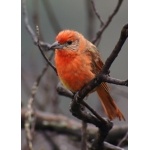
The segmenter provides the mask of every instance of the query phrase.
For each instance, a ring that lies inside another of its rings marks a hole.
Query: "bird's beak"
[[[48,48],[52,50],[58,49],[62,49],[64,46],[57,41],[52,44],[50,44],[52,45]]]

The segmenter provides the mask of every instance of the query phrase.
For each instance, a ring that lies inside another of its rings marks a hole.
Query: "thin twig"
[[[101,37],[103,33],[111,22],[113,18],[117,13],[123,1],[124,0],[118,0],[118,2],[116,6],[116,7],[112,13],[108,18],[108,20],[104,23],[102,27],[101,26],[98,32],[97,32],[95,37],[92,41],[92,43],[98,45],[100,41],[96,44],[96,43]]]
[[[51,63],[44,53],[44,51],[41,46],[39,40],[39,29],[37,25],[36,28],[38,40],[37,41],[37,45],[42,55],[49,65],[50,67],[51,65],[51,67],[55,72],[57,75],[57,71],[53,64]]]
[[[71,98],[75,97],[74,96],[74,94],[69,90],[65,88],[64,87],[60,82],[59,82],[57,86],[57,91],[59,95],[65,96]]]
[[[65,88],[59,83],[57,87],[57,91],[60,95],[65,96],[71,98],[75,97],[74,96],[74,94],[72,92]],[[105,82],[121,85],[125,85],[125,87],[127,83],[127,79],[126,81],[121,81],[117,79],[114,79],[114,82],[113,79],[114,78],[109,77],[108,79],[104,77],[106,76],[104,75],[103,79]],[[103,122],[103,120],[96,111],[91,107],[84,101],[81,101],[81,104],[87,108],[88,110],[92,112],[92,114],[93,114],[98,118],[99,118],[100,121],[102,119]]]
[[[22,0],[22,8],[23,14],[25,25],[25,26],[33,41],[36,46],[37,44],[38,39],[37,39],[36,35],[30,25],[29,22],[27,11],[26,4],[26,0]],[[45,49],[43,50],[49,50],[49,47],[52,46],[48,43],[44,43],[46,42],[39,41],[40,45],[41,46]]]
[[[70,98],[74,98],[74,94],[72,92],[65,88],[59,83],[57,87],[57,91],[59,94]],[[81,104],[87,108],[91,113],[92,111],[92,115],[93,113],[97,118],[103,122],[104,121],[105,123],[105,119],[101,118],[97,112],[84,101],[82,101]]]
[[[39,84],[41,80],[41,79],[47,70],[48,69],[48,65],[46,65],[42,71],[42,72],[37,78],[32,87],[31,92],[31,96],[28,101],[27,108],[28,112],[27,110],[26,115],[25,127],[26,135],[28,146],[30,150],[33,150],[33,144],[32,146],[33,136],[33,131],[31,130],[34,130],[34,126],[35,120],[34,113],[33,104],[34,100]]]
[[[100,22],[100,26],[101,28],[104,24],[104,22],[103,22],[101,17],[97,11],[94,0],[91,0],[92,7],[95,14]]]
[[[58,114],[48,113],[37,110],[35,110],[34,115],[36,116],[35,129],[35,130],[40,132],[45,131],[43,132],[49,131],[47,132],[54,131],[58,134],[66,135],[70,136],[74,136],[76,139],[77,140],[81,141],[82,136],[81,133],[82,124],[80,122],[73,119],[67,117],[63,115]],[[116,141],[123,138],[126,133],[128,129],[127,125],[123,126],[114,126],[110,132],[106,140],[108,142],[113,142],[115,139]],[[88,133],[87,140],[90,142],[95,136],[97,132],[97,128],[94,126],[88,125],[86,132]],[[26,108],[22,108],[21,111],[21,128],[23,129],[25,128],[24,123],[25,122],[27,109]]]
[[[26,26],[25,26],[31,37],[35,44],[37,42],[37,38],[34,32],[29,24],[28,18],[27,15],[28,17],[27,13],[26,2],[26,0],[22,0],[22,6],[23,10],[22,8],[24,19],[24,21]]]
[[[91,107],[84,101],[82,101],[81,104],[85,106],[88,110],[91,110],[89,111],[93,113],[92,114],[96,116],[101,122],[106,122],[106,119],[103,118],[99,116],[99,114]]]
[[[40,24],[39,11],[39,0],[33,0],[33,4],[34,8],[32,17],[33,19],[34,26],[38,25],[40,31],[41,31]],[[40,40],[44,41],[43,35],[41,34],[40,33],[39,38]]]
[[[128,24],[126,24],[122,29],[119,40],[116,45],[111,54],[107,59],[104,66],[103,65],[102,72],[100,73],[104,73],[104,74],[108,72],[108,71],[111,66],[111,65],[118,55],[121,50],[122,47],[126,40],[128,36]]]
[[[128,85],[128,80],[122,80],[111,77],[107,75],[103,75],[102,77],[104,82],[111,83],[117,85],[129,86]]]

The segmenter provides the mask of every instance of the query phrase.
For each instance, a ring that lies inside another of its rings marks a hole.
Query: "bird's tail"
[[[96,90],[100,98],[100,100],[104,109],[105,112],[109,118],[111,120],[117,117],[120,119],[118,120],[123,120],[121,119],[125,120],[124,116],[123,115],[117,106],[112,98],[109,93],[108,88],[106,84],[107,83],[102,83]]]

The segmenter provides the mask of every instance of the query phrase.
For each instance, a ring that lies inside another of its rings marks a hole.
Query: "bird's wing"
[[[91,60],[92,70],[91,70],[96,76],[101,71],[104,64],[102,61],[101,56],[100,58],[100,54],[97,48],[96,47],[96,46],[89,42],[88,44],[91,44],[87,47],[89,48],[85,50],[86,55],[88,55],[89,56]],[[106,83],[103,82],[102,84],[101,82],[101,85],[108,93],[109,89]]]
[[[98,50],[95,45],[92,44],[92,43],[88,43],[91,45],[87,47],[89,47],[86,51],[91,58],[91,62],[93,62],[91,64],[93,69],[92,72],[97,75],[101,70],[104,64],[103,63]]]

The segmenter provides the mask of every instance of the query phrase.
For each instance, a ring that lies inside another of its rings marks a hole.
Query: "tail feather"
[[[99,86],[96,90],[100,98],[100,100],[105,112],[109,118],[111,120],[117,117],[120,119],[118,120],[123,120],[121,119],[125,120],[124,116],[123,115],[119,109],[110,95],[108,90],[104,87],[102,86],[103,85]]]

